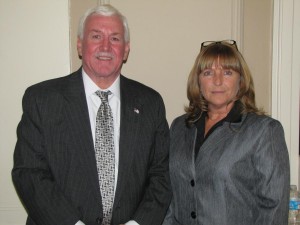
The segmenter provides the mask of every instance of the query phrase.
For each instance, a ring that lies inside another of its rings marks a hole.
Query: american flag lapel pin
[[[135,108],[134,108],[134,112],[137,114],[139,114],[139,109]]]

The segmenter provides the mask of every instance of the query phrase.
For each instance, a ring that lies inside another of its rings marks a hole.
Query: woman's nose
[[[222,70],[217,69],[215,72],[214,76],[213,77],[213,81],[215,85],[221,85],[223,82],[223,75]]]

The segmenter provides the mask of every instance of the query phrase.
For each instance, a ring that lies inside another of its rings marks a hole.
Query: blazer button
[[[103,220],[102,218],[98,217],[96,220],[97,225],[98,224],[101,224]]]
[[[193,180],[191,180],[190,183],[193,188],[195,185],[195,181]]]
[[[191,213],[191,216],[194,220],[196,218],[196,214],[193,210]]]

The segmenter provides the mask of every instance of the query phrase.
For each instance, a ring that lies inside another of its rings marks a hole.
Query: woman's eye
[[[224,70],[224,75],[232,75],[232,71],[230,70]]]
[[[203,72],[203,76],[209,76],[213,75],[213,71],[211,70],[206,70],[204,71]]]

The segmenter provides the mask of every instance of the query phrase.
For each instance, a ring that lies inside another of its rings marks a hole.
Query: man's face
[[[77,43],[78,54],[82,57],[82,63],[84,71],[88,74],[95,83],[105,88],[109,87],[119,75],[122,67],[123,61],[127,59],[130,47],[128,43],[125,42],[124,35],[124,28],[122,22],[118,16],[110,16],[92,15],[87,18],[83,34],[83,39],[78,38]]]

